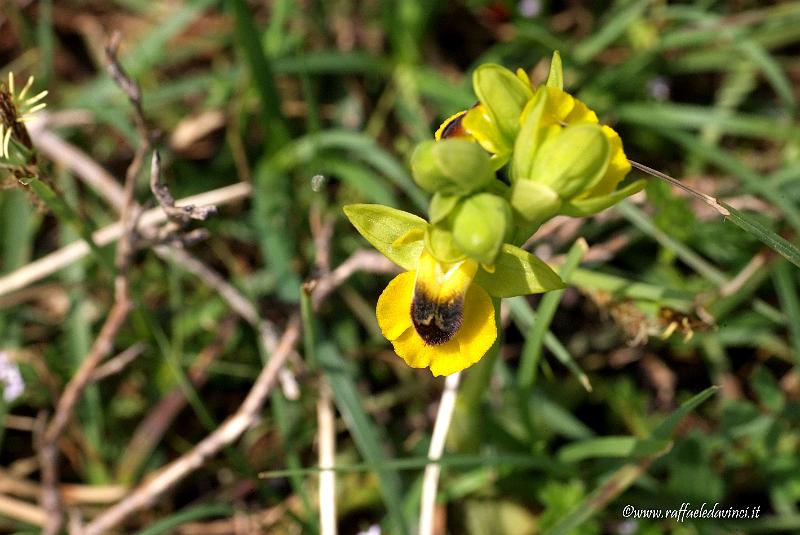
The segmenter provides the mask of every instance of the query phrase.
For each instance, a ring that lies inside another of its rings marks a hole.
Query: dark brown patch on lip
[[[411,317],[414,328],[427,345],[440,345],[450,341],[462,324],[463,316],[463,296],[444,302],[437,302],[420,289],[416,289],[411,305]]]
[[[466,114],[466,110],[452,119],[446,124],[441,133],[440,138],[443,139],[454,137],[462,137],[466,134],[462,124],[462,120]]]

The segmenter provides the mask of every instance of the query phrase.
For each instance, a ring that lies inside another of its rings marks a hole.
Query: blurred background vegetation
[[[301,282],[321,275],[312,228],[329,228],[329,265],[334,268],[366,244],[342,217],[342,204],[380,202],[423,215],[427,200],[412,182],[405,162],[415,143],[429,138],[442,119],[474,103],[469,72],[483,61],[527,69],[535,82],[543,81],[553,49],[561,51],[566,87],[621,133],[628,156],[728,203],[795,244],[800,226],[800,140],[800,2],[619,0],[611,2],[377,0],[291,1],[3,0],[0,12],[0,75],[36,76],[35,90],[48,89],[49,129],[121,180],[139,142],[130,104],[108,74],[102,48],[115,30],[121,33],[120,61],[142,88],[144,112],[158,136],[166,178],[176,199],[244,181],[253,184],[252,196],[225,206],[202,226],[210,236],[188,249],[239,289],[279,331],[299,306]],[[591,245],[566,291],[505,301],[499,358],[466,370],[443,464],[435,533],[558,533],[800,533],[800,280],[797,268],[695,198],[652,178],[645,193],[588,220],[555,220],[529,242],[532,252],[558,266],[579,236]],[[336,412],[337,510],[340,532],[414,533],[422,473],[443,380],[405,366],[378,331],[373,306],[389,275],[356,272],[313,314],[314,336],[291,358],[282,388],[274,390],[257,425],[119,529],[134,533],[317,533],[317,403],[323,382],[331,386]],[[189,450],[237,408],[268,356],[260,352],[255,329],[235,315],[219,294],[176,262],[165,262],[147,246],[134,257],[130,290],[137,309],[116,338],[114,354],[134,345],[140,354],[126,368],[88,386],[61,444],[61,480],[108,490],[101,499],[69,499],[66,507],[88,520],[168,462]],[[90,254],[41,280],[0,295],[0,349],[23,374],[25,393],[0,409],[0,496],[37,506],[36,435],[63,388],[92,345],[112,303],[114,270]],[[0,200],[0,278],[80,238],[78,231],[12,176],[4,177]],[[69,167],[40,155],[40,169],[88,229],[116,222],[115,210]],[[759,520],[652,520],[624,518],[623,507],[677,509],[683,504],[760,509]],[[3,532],[36,533],[36,522],[3,507],[0,523]],[[165,426],[132,443],[169,397],[178,401]],[[135,193],[141,203],[150,198],[145,171]],[[519,373],[521,354],[535,364],[534,373]]]

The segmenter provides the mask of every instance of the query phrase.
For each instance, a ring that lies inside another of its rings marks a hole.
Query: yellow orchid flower
[[[540,126],[545,127],[554,125],[599,124],[598,116],[583,102],[557,87],[546,87],[547,96],[545,107],[542,114]],[[608,167],[605,173],[598,183],[572,200],[581,200],[609,195],[630,171],[631,167],[624,152],[620,136],[610,127],[606,125],[601,125],[602,132],[609,143],[610,155]]]
[[[474,279],[479,266],[475,261],[467,259],[447,265],[438,261],[424,248],[416,270],[404,272],[393,279],[384,290],[377,303],[376,314],[382,333],[392,344],[397,355],[413,368],[429,368],[434,376],[448,375],[467,368],[481,359],[495,341],[497,334],[493,304],[488,294]]]
[[[485,242],[492,251],[491,266],[486,263],[490,258],[484,253],[472,256],[457,245],[461,241],[471,242],[470,221],[460,222],[458,241],[451,232],[412,214],[382,205],[355,204],[344,206],[344,212],[359,233],[388,258],[407,271],[391,280],[380,296],[376,308],[376,316],[382,332],[394,347],[396,353],[410,366],[417,368],[429,368],[434,375],[449,375],[472,365],[483,357],[497,338],[493,297],[498,298],[539,293],[564,287],[563,282],[546,263],[518,247],[503,242],[495,252],[494,238],[488,239],[478,231],[475,242]],[[484,206],[483,220],[507,217],[502,213],[492,214],[494,204],[479,193],[476,207]],[[454,219],[475,218],[462,209]],[[484,249],[473,243],[467,249]]]

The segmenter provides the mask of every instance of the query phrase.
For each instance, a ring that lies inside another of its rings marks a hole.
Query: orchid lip
[[[412,325],[422,339],[429,345],[440,345],[452,339],[459,329],[463,320],[463,295],[458,295],[453,298],[443,301],[438,301],[427,293],[424,289],[416,288],[411,304],[411,315]]]

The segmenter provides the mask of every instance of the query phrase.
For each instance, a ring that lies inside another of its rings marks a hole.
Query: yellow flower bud
[[[602,179],[608,167],[610,154],[609,143],[600,126],[591,124],[582,124],[567,127],[547,139],[540,147],[534,159],[529,177],[518,177],[524,180],[526,178],[550,187],[564,200],[569,200],[592,188]]]

